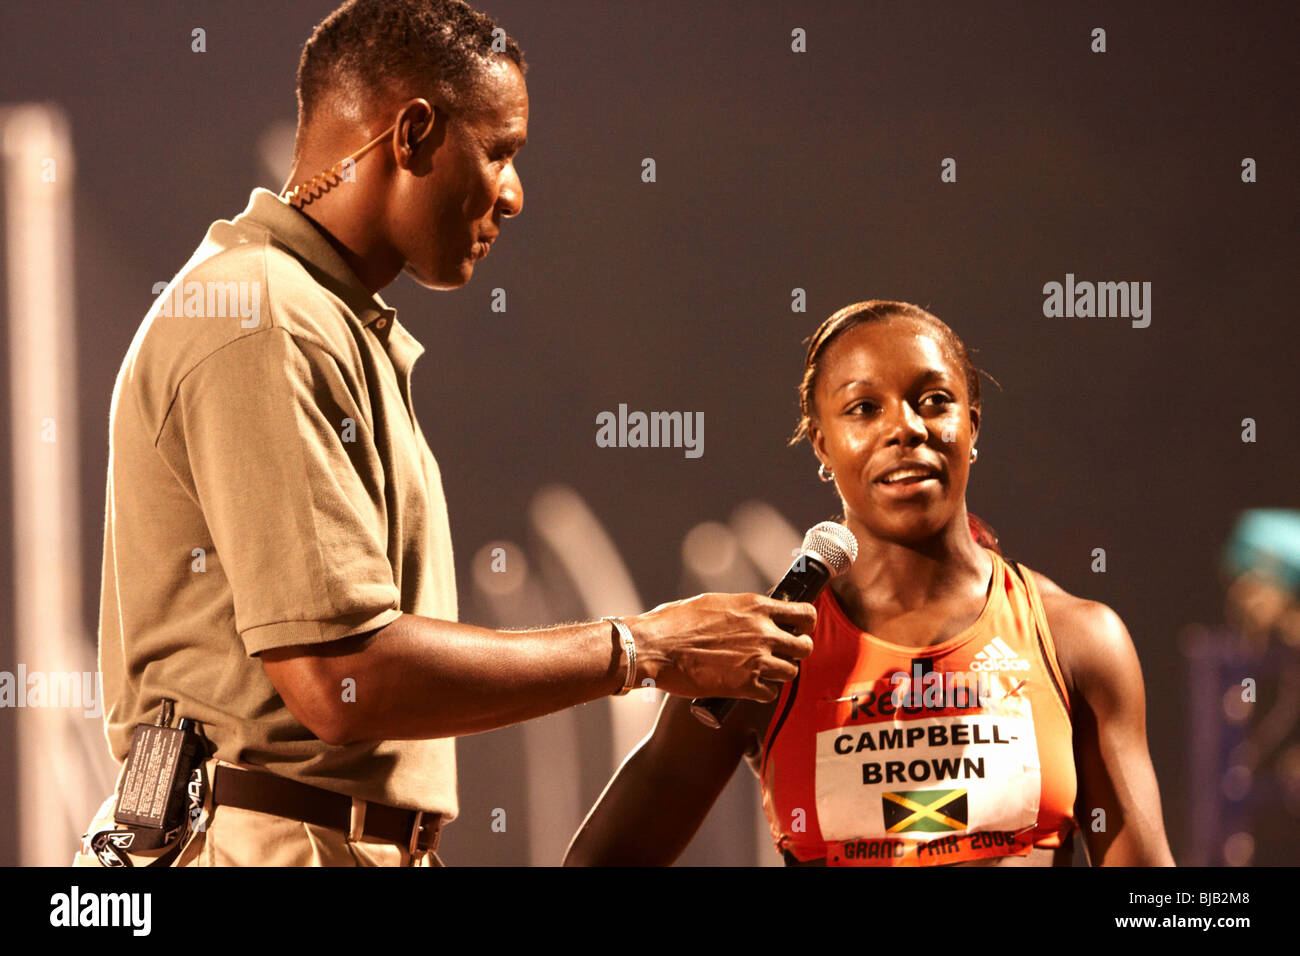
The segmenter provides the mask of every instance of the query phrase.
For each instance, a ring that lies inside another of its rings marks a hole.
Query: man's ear
[[[445,111],[436,108],[423,98],[415,98],[408,102],[399,112],[394,131],[394,147],[400,162],[405,166],[410,164],[420,145],[438,128],[445,129],[445,123],[441,121],[446,115]]]

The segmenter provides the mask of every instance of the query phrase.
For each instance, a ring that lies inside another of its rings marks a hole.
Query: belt
[[[218,765],[214,773],[213,806],[225,805],[271,814],[350,833],[353,801],[350,797],[268,773]],[[442,814],[402,809],[366,801],[363,835],[405,847],[413,853],[417,850],[436,851],[441,830]]]

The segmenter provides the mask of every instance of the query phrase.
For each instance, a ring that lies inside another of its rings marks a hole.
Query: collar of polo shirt
[[[262,226],[278,239],[284,247],[316,273],[318,280],[347,304],[364,327],[372,327],[385,335],[392,327],[397,313],[376,293],[371,294],[351,268],[305,215],[275,193],[263,188],[256,188],[243,216]]]

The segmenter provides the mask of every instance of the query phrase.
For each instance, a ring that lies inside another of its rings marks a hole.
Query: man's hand
[[[657,688],[682,697],[723,697],[770,701],[777,697],[780,683],[793,679],[799,671],[794,662],[808,656],[813,650],[812,633],[817,613],[812,604],[784,602],[760,595],[711,593],[661,605],[652,610],[625,620],[636,640],[637,685],[651,679]]]

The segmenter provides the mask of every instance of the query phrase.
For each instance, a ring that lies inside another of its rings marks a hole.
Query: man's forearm
[[[336,743],[366,740],[435,738],[483,732],[533,718],[614,693],[622,687],[626,665],[607,621],[517,632],[501,632],[406,614],[365,639],[349,639],[338,653],[319,658],[327,668],[318,685],[325,694],[332,685],[336,700],[319,702],[330,713]]]
[[[617,692],[626,678],[626,660],[609,624],[602,622],[516,632],[501,632],[406,614],[378,631],[321,644],[270,649],[260,654],[268,676],[295,717],[321,739],[336,744],[367,740],[432,738],[482,732],[533,718]],[[662,691],[682,697],[726,697],[765,701],[775,700],[780,683],[797,676],[797,661],[811,654],[816,611],[811,604],[784,602],[756,594],[704,594],[665,604],[626,619],[636,643],[635,682],[651,679]]]

